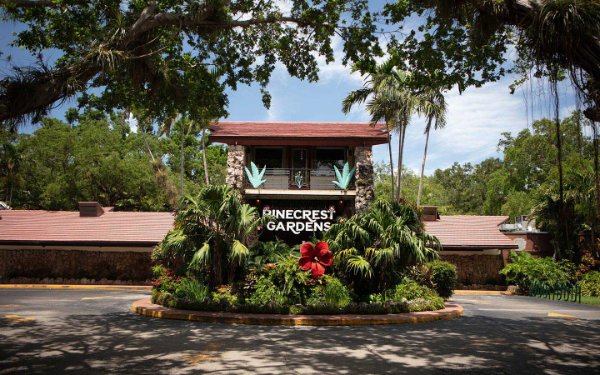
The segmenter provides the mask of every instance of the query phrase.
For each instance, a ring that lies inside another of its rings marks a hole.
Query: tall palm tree
[[[411,93],[408,88],[409,74],[396,68],[395,63],[391,58],[376,67],[373,72],[367,74],[363,87],[349,93],[343,101],[343,112],[348,113],[353,105],[367,102],[367,109],[371,115],[371,120],[373,124],[381,121],[385,122],[388,129],[388,147],[390,163],[392,184],[392,199],[394,199],[394,189],[396,189],[395,199],[399,200],[400,196],[402,173],[402,161],[406,128],[412,114],[417,106],[416,98]],[[396,187],[394,187],[394,172],[391,143],[391,130],[397,131],[399,136],[398,155],[398,165]]]
[[[426,138],[420,176],[417,199],[417,207],[420,206],[422,191],[425,166],[426,162],[431,128],[433,120],[435,119],[435,123],[434,127],[436,130],[444,127],[446,122],[446,114],[447,108],[445,99],[443,93],[439,90],[434,88],[430,88],[423,91],[421,104],[419,110],[419,112],[427,118],[427,124],[425,130]]]

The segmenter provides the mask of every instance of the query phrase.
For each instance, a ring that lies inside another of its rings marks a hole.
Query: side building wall
[[[458,282],[463,286],[484,285],[504,285],[505,281],[503,276],[498,273],[505,266],[506,262],[503,256],[503,252],[498,250],[487,253],[480,251],[440,251],[440,259],[456,265],[457,269]]]
[[[151,265],[151,249],[146,249],[131,251],[98,250],[53,249],[37,248],[5,248],[0,250],[0,283],[5,283],[18,278],[23,278],[36,280],[49,279],[85,279],[98,281],[102,280],[106,281],[111,280],[146,282],[152,278]]]

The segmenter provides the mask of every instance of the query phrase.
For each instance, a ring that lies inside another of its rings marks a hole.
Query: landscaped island
[[[151,302],[168,307],[206,311],[289,314],[380,314],[437,310],[444,308],[444,299],[449,298],[456,281],[455,265],[437,260],[438,240],[425,233],[417,211],[412,206],[375,200],[365,212],[340,219],[317,239],[291,247],[280,241],[260,241],[260,235],[265,226],[278,219],[268,214],[260,215],[256,208],[243,202],[238,191],[225,186],[210,186],[201,190],[197,197],[185,199],[177,215],[174,228],[156,248],[153,255],[156,280]]]

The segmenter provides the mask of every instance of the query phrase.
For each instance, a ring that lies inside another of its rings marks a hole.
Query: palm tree
[[[440,90],[432,88],[428,88],[422,94],[422,100],[419,112],[427,117],[427,124],[425,129],[426,139],[424,150],[424,154],[421,167],[421,171],[418,190],[417,201],[417,207],[420,207],[425,166],[426,162],[431,126],[434,119],[435,119],[435,123],[434,127],[436,130],[444,127],[446,120],[446,112],[447,108],[444,96]]]
[[[334,264],[339,272],[352,283],[356,291],[360,294],[383,291],[398,281],[402,274],[408,267],[428,261],[436,258],[439,247],[439,242],[436,237],[426,234],[417,212],[412,208],[397,202],[391,202],[376,200],[364,214],[357,214],[348,219],[332,225],[329,231],[325,233],[325,239],[329,242],[331,250],[334,254]]]
[[[242,202],[241,197],[237,191],[227,186],[206,186],[201,189],[197,197],[187,197],[182,200],[182,208],[176,216],[174,229],[170,231],[155,251],[154,258],[164,262],[171,268],[183,267],[193,274],[203,274],[211,287],[233,281],[237,267],[245,263],[246,259],[250,253],[248,246],[258,240],[258,229],[270,219],[266,217],[261,218],[256,208]]]
[[[391,130],[397,131],[399,136],[398,155],[398,165],[395,200],[399,200],[400,196],[402,172],[402,161],[406,128],[412,114],[417,106],[415,98],[408,89],[409,73],[396,69],[395,60],[389,59],[376,67],[374,71],[367,74],[363,88],[350,92],[343,101],[343,113],[348,113],[353,105],[366,102],[369,97],[371,98],[367,103],[367,109],[371,115],[371,122],[374,124],[381,121],[385,122],[388,129],[388,147],[390,162],[392,185],[392,199],[394,199],[394,173],[391,143]]]

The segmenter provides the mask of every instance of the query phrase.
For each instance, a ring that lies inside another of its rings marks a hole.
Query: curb
[[[481,290],[454,290],[453,294],[456,295],[513,295],[514,293],[507,291],[503,291]]]
[[[423,323],[441,320],[447,320],[459,317],[464,313],[463,307],[457,304],[447,303],[446,308],[436,311],[379,315],[358,315],[354,314],[342,315],[295,315],[212,312],[194,311],[168,308],[151,303],[149,298],[136,301],[132,305],[132,311],[140,315],[156,318],[195,321],[207,323],[217,323],[259,325],[309,326],[347,326],[378,325],[412,323]]]
[[[0,289],[72,289],[95,290],[128,290],[151,291],[153,286],[147,286],[139,285],[141,286],[127,285],[75,285],[41,284],[0,284]]]

